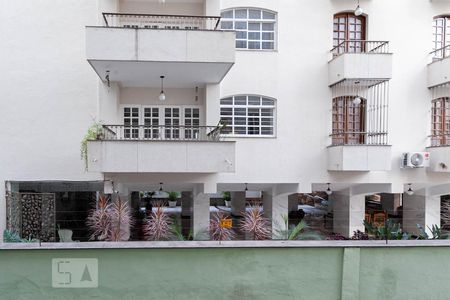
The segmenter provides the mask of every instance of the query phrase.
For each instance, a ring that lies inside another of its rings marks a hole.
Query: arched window
[[[442,16],[434,18],[433,23],[433,44],[434,58],[438,59],[450,56],[450,16]],[[444,49],[447,45],[448,47]]]
[[[275,99],[257,95],[238,95],[230,97],[224,98],[220,100],[220,115],[221,121],[227,125],[223,132],[224,134],[235,135],[260,136],[274,136],[275,132]]]
[[[236,30],[236,48],[241,49],[264,50],[271,50],[275,49],[276,19],[276,13],[271,11],[254,8],[237,8],[225,10],[221,13],[221,29],[228,30]]]
[[[355,102],[355,96],[341,96],[333,99],[332,130],[332,144],[335,145],[358,144],[365,144],[365,114],[366,100],[361,98],[361,102],[359,103]]]
[[[341,13],[334,15],[333,38],[333,46],[335,47],[340,46],[339,53],[346,52],[364,52],[364,42],[360,42],[366,40],[366,18],[363,16],[355,16],[354,13]]]
[[[431,145],[434,146],[450,145],[450,97],[442,97],[432,101],[432,108],[431,141]]]

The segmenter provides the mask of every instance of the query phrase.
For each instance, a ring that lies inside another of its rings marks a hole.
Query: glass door
[[[123,137],[126,139],[139,139],[139,122],[140,116],[139,111],[139,107],[134,107],[130,106],[128,107],[124,107],[123,110],[123,123],[124,121]]]
[[[167,139],[179,139],[180,137],[180,107],[164,107],[164,127],[165,125],[164,132],[164,138]]]
[[[197,107],[185,107],[184,110],[184,138],[187,139],[199,139],[200,137],[200,109]]]

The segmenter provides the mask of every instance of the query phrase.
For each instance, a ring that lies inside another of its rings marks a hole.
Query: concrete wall
[[[428,87],[432,87],[450,82],[450,58],[445,58],[447,59],[440,60],[432,63],[428,65]]]
[[[1,298],[5,300],[14,299],[78,299],[83,298],[118,299],[294,299],[346,300],[371,299],[448,299],[448,279],[445,275],[450,267],[450,253],[446,247],[425,248],[401,247],[397,248],[287,248],[173,249],[140,249],[54,250],[0,250],[0,264],[3,272],[0,278]],[[97,258],[99,268],[99,287],[88,289],[57,289],[51,287],[51,262],[53,258]]]

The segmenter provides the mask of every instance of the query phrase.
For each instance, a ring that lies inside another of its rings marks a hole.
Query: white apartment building
[[[365,196],[379,193],[402,201],[404,229],[415,231],[416,223],[424,225],[440,224],[440,197],[450,193],[450,0],[359,0],[362,14],[355,16],[356,0],[50,0],[30,1],[1,1],[0,12],[2,91],[0,194],[0,230],[7,228],[11,213],[7,208],[7,194],[19,192],[61,192],[92,191],[115,193],[126,199],[138,191],[174,190],[182,192],[182,211],[190,214],[194,232],[209,225],[210,196],[225,191],[234,192],[233,213],[245,209],[245,190],[261,193],[264,213],[276,223],[297,206],[297,194],[332,190],[330,198],[334,215],[333,231],[349,237],[356,230],[364,230]],[[104,128],[98,139],[87,142],[87,168],[80,156],[80,143],[87,130],[96,121]],[[403,167],[403,153],[423,152],[424,167]]]

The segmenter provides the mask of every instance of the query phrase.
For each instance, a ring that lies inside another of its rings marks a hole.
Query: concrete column
[[[427,230],[428,234],[430,234],[428,227],[432,228],[432,225],[438,225],[440,228],[440,205],[441,201],[440,196],[431,196],[417,195],[415,194],[410,196],[405,193],[403,196],[403,230],[409,233],[413,233],[418,234],[417,223],[423,227]]]
[[[288,212],[297,211],[298,209],[298,204],[299,194],[295,193],[297,194],[292,194],[288,196]]]
[[[220,107],[220,85],[218,84],[207,84],[205,89],[206,97],[205,101],[206,111],[206,125],[213,126],[217,125],[220,119],[220,113],[219,115]]]
[[[355,195],[351,196],[344,194],[337,193],[333,193],[330,197],[332,201],[333,209],[333,231],[342,235],[349,238],[353,235],[354,231],[360,230],[364,232],[365,228],[363,222],[365,214],[365,195]]]
[[[111,83],[109,88],[106,82],[105,84],[103,81],[99,80],[99,85],[98,92],[99,90],[98,104],[98,108],[97,121],[101,122],[105,124],[119,124],[124,120],[121,120],[121,115],[119,99],[119,86],[115,83]]]
[[[231,195],[231,200],[232,198],[231,205],[231,212],[233,216],[241,216],[245,213],[246,199],[246,192],[241,191],[243,192],[232,192]]]
[[[192,214],[192,193],[190,192],[181,192],[181,210],[182,208],[181,215],[183,217],[190,217]]]
[[[193,234],[194,238],[203,240],[208,238],[207,233],[209,229],[210,215],[209,207],[210,209],[210,195],[204,192],[207,187],[206,185],[201,185],[194,188],[193,195],[192,208],[191,227]]]
[[[274,195],[267,192],[263,192],[263,198],[264,216],[270,220],[271,220],[272,231],[273,233],[278,229],[284,229],[284,223],[283,216],[288,216],[289,210],[289,194]]]

